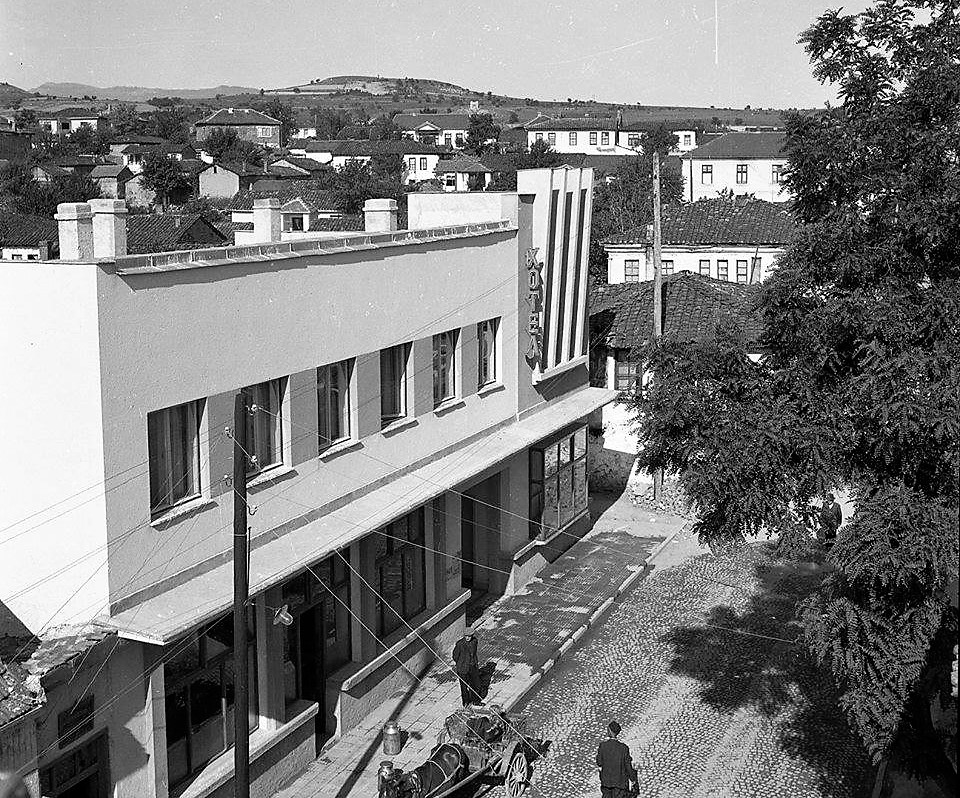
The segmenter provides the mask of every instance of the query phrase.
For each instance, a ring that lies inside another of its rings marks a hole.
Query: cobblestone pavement
[[[550,744],[544,756],[535,763],[530,798],[575,798],[600,796],[593,756],[611,717],[623,725],[621,739],[630,746],[640,779],[640,795],[649,798],[733,798],[761,796],[855,798],[866,794],[866,761],[838,709],[828,675],[821,674],[800,646],[755,635],[793,640],[800,632],[792,614],[798,599],[812,590],[821,577],[814,567],[789,567],[773,562],[762,546],[732,555],[700,555],[654,574],[623,597],[614,608],[516,709],[529,715],[529,728]],[[503,796],[502,787],[493,787],[488,798]]]
[[[478,621],[479,657],[491,679],[485,702],[505,704],[528,687],[535,672],[556,653],[557,648],[597,609],[664,539],[684,525],[682,519],[637,511],[625,496],[615,500],[601,497],[590,500],[593,517],[597,519],[587,536],[539,574],[524,590],[495,602]],[[407,768],[420,764],[428,758],[444,719],[460,707],[460,692],[453,673],[446,664],[434,664],[418,684],[405,687],[357,726],[328,747],[306,771],[278,792],[276,798],[341,798],[377,795],[376,772],[382,757],[379,731],[387,719],[397,720],[410,736],[400,755],[391,758],[397,766]]]

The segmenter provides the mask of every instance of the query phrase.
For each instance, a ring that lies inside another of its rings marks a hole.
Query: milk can
[[[383,754],[387,756],[396,755],[400,753],[402,746],[402,733],[398,723],[392,721],[388,721],[383,728]]]

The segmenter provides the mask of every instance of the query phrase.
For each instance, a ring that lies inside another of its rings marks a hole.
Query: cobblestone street
[[[799,645],[769,638],[795,639],[800,631],[792,616],[796,601],[812,589],[820,577],[814,569],[787,567],[772,561],[761,548],[753,548],[735,555],[698,554],[668,569],[657,571],[619,601],[610,613],[517,709],[529,715],[529,728],[550,743],[546,753],[535,765],[531,798],[575,798],[600,795],[593,759],[609,719],[618,718],[639,772],[641,797],[683,798],[761,796],[855,798],[865,794],[866,763],[836,706],[829,679],[821,676]],[[696,545],[690,539],[678,542],[677,550]],[[489,795],[499,798],[503,788],[495,787]]]

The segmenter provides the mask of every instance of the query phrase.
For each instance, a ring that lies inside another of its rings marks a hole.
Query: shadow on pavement
[[[841,709],[831,673],[816,663],[803,645],[796,609],[798,602],[815,591],[824,574],[816,564],[773,561],[768,555],[726,555],[716,560],[731,587],[746,591],[753,582],[756,591],[741,610],[722,605],[711,608],[702,625],[673,628],[666,637],[673,648],[671,672],[700,680],[702,700],[719,711],[729,713],[748,707],[770,720],[780,747],[788,756],[802,761],[818,775],[820,795],[836,798],[863,796],[870,772],[867,757],[854,733],[849,727]],[[731,600],[739,607],[744,606],[744,594]],[[776,717],[785,718],[785,722],[773,723]]]

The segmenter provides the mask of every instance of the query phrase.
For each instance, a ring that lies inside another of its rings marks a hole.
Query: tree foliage
[[[213,130],[203,142],[203,147],[215,161],[220,162],[225,161],[260,166],[263,161],[263,152],[257,144],[240,138],[234,128],[217,128]]]
[[[472,155],[479,156],[486,154],[495,150],[501,131],[500,126],[494,123],[492,115],[488,113],[473,113],[469,118],[466,139],[464,143],[464,150]]]
[[[560,155],[550,148],[549,144],[543,140],[538,140],[527,150],[512,155],[512,171],[498,172],[487,188],[490,191],[515,191],[517,187],[517,170],[524,169],[550,168],[560,165],[562,161]]]
[[[834,569],[801,611],[808,647],[834,670],[848,717],[874,758],[886,757],[955,788],[956,772],[934,740],[930,709],[933,694],[949,695],[949,673],[956,635],[956,613],[945,593],[958,568],[958,472],[960,468],[960,220],[960,25],[952,2],[879,0],[861,15],[827,11],[801,38],[819,79],[837,86],[841,104],[814,115],[791,114],[787,120],[788,184],[800,229],[756,301],[763,319],[765,358],[758,364],[747,362],[745,345],[721,334],[709,347],[666,342],[649,353],[655,380],[637,399],[644,466],[674,471],[702,511],[697,530],[707,541],[804,526],[812,496],[831,485],[849,485],[857,509],[827,558]]]
[[[161,201],[162,205],[165,209],[171,197],[190,188],[190,180],[180,167],[176,160],[168,158],[160,152],[151,152],[145,157],[142,175],[142,184],[148,189],[154,192]]]
[[[86,176],[71,173],[57,178],[49,182],[43,183],[33,180],[27,166],[20,164],[8,164],[0,168],[0,207],[18,213],[51,217],[55,214],[58,204],[68,202],[84,202],[90,199],[99,198],[100,194],[98,186]]]

